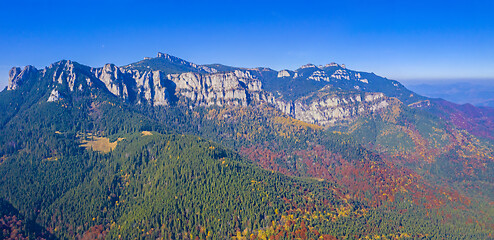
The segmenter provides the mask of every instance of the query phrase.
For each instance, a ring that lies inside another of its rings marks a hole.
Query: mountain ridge
[[[348,70],[345,66],[332,63],[324,66],[306,65],[294,71],[277,71],[267,68],[257,68],[251,69],[222,66],[226,71],[220,71],[207,65],[198,65],[164,53],[158,53],[157,58],[147,58],[141,61],[120,67],[110,64],[106,64],[100,68],[95,68],[64,60],[50,65],[42,70],[38,70],[33,67],[26,67],[23,71],[19,68],[12,68],[7,89],[14,90],[23,84],[28,74],[38,73],[42,78],[50,70],[56,68],[53,74],[53,81],[62,84],[67,84],[70,91],[74,91],[74,87],[83,90],[87,85],[103,83],[109,92],[128,101],[139,104],[143,102],[153,105],[168,105],[183,96],[190,102],[200,105],[246,105],[254,101],[269,102],[293,117],[314,123],[329,125],[339,121],[346,121],[361,113],[370,113],[389,104],[384,99],[369,106],[358,104],[364,100],[371,99],[368,94],[373,94],[381,91],[390,97],[397,97],[406,103],[424,98],[411,92],[398,82],[379,77],[373,74]],[[327,92],[344,91],[355,91],[362,96],[350,101],[353,109],[349,112],[338,106],[342,103],[349,104],[348,99],[306,98],[313,90],[323,90]],[[320,113],[329,111],[333,113],[326,116]],[[56,91],[50,101],[56,100]],[[308,118],[299,117],[308,114],[312,116]],[[315,99],[309,103],[307,99]]]

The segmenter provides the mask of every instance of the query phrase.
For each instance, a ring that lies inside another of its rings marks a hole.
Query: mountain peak
[[[345,64],[341,64],[341,65],[337,63],[333,62],[332,62],[328,64],[327,64],[324,66],[325,68],[330,67],[340,67],[346,69],[346,68]]]
[[[145,71],[151,71],[159,70],[167,74],[172,74],[189,72],[210,73],[215,73],[219,71],[215,69],[204,65],[199,65],[171,55],[166,53],[158,52],[156,58],[145,57],[144,60],[124,66],[123,68],[140,70]]]
[[[20,67],[13,67],[9,72],[9,77],[7,90],[14,90],[16,89],[26,80],[34,73],[38,71],[37,70],[34,66],[30,65],[27,65],[22,71]]]
[[[301,66],[300,69],[313,68],[317,68],[317,66],[313,64],[309,63],[308,64]]]
[[[302,66],[298,69],[316,68],[321,69],[331,67],[337,67],[341,68],[346,69],[346,65],[344,64],[340,64],[333,62],[330,63],[325,65],[321,65],[317,66],[315,64],[309,63]]]
[[[160,52],[158,52],[157,55],[158,58],[163,57],[169,56],[168,55],[168,54]]]
[[[157,54],[157,58],[161,58],[166,59],[172,62],[176,62],[182,64],[193,64],[189,62],[180,58],[170,55],[166,53],[158,52]]]
[[[150,61],[164,61],[162,60],[168,61],[175,64],[191,66],[195,68],[197,67],[197,65],[193,63],[187,61],[178,57],[173,56],[169,54],[161,52],[158,52],[156,58],[145,57],[143,61],[145,62]]]
[[[157,58],[169,58],[167,59],[174,58],[178,58],[173,56],[172,56],[166,53],[158,52],[157,54]]]
[[[166,53],[158,52],[156,56],[156,58],[164,58],[169,60],[174,59],[180,59],[177,57],[173,56]],[[143,61],[144,60],[150,60],[155,58],[152,57],[144,57]]]

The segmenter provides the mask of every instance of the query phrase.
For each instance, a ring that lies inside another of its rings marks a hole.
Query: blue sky
[[[214,63],[246,67],[266,66],[277,70],[286,69],[295,69],[306,63],[323,64],[331,62],[344,63],[351,69],[373,72],[386,77],[402,81],[419,80],[494,79],[494,1],[475,0],[465,1],[411,1],[393,0],[355,1],[247,1],[135,1],[3,1],[0,6],[0,87],[6,86],[9,69],[13,66],[33,65],[40,69],[61,59],[70,59],[83,64],[97,67],[107,63],[122,65],[137,61],[147,56],[155,56],[158,51],[165,52],[199,64]]]

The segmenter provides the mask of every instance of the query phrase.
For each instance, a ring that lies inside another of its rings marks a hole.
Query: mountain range
[[[494,87],[487,81],[473,81],[463,80],[464,82],[443,83],[431,81],[427,83],[415,84],[411,84],[407,87],[414,91],[419,92],[424,95],[430,97],[442,98],[446,100],[461,104],[465,104],[469,103],[476,106],[483,107],[494,107],[494,100],[492,96],[494,96]]]
[[[490,239],[494,231],[494,108],[457,104],[416,94],[398,82],[370,73],[355,71],[335,63],[320,65],[307,64],[295,70],[276,71],[268,68],[239,68],[219,64],[199,65],[159,52],[157,56],[119,67],[109,63],[98,69],[63,59],[41,70],[31,66],[10,69],[8,87],[0,93],[0,192],[3,238],[26,237],[42,239],[107,238],[226,239],[408,239]]]

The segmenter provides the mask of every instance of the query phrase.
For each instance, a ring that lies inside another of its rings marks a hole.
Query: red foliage
[[[278,152],[257,145],[241,149],[241,154],[245,156],[265,169],[280,172],[289,175],[313,177],[322,179],[337,183],[350,191],[350,196],[344,196],[344,194],[339,194],[338,190],[334,190],[336,195],[342,198],[352,198],[368,202],[373,206],[378,206],[387,201],[391,202],[395,201],[396,194],[401,192],[412,197],[413,202],[418,205],[422,205],[428,208],[436,208],[448,201],[458,202],[464,204],[469,204],[470,200],[454,191],[449,190],[443,187],[437,187],[429,183],[414,171],[410,169],[396,166],[393,162],[393,159],[384,158],[378,162],[368,159],[362,159],[362,161],[357,161],[349,162],[340,155],[327,150],[324,146],[318,145],[313,146],[312,149],[292,151],[290,156],[297,158],[296,169],[289,169],[280,165],[276,162],[285,162],[289,160],[289,155],[283,151]],[[371,194],[370,200],[364,196],[366,192]]]
[[[490,108],[479,108],[469,104],[460,105],[452,103],[447,101],[441,100],[434,100],[434,108],[439,111],[442,118],[447,120],[451,123],[460,128],[466,130],[470,133],[476,136],[494,139],[494,110]]]
[[[107,232],[103,227],[102,225],[98,225],[91,227],[89,230],[84,233],[81,239],[83,240],[100,239],[105,239],[106,234]]]

